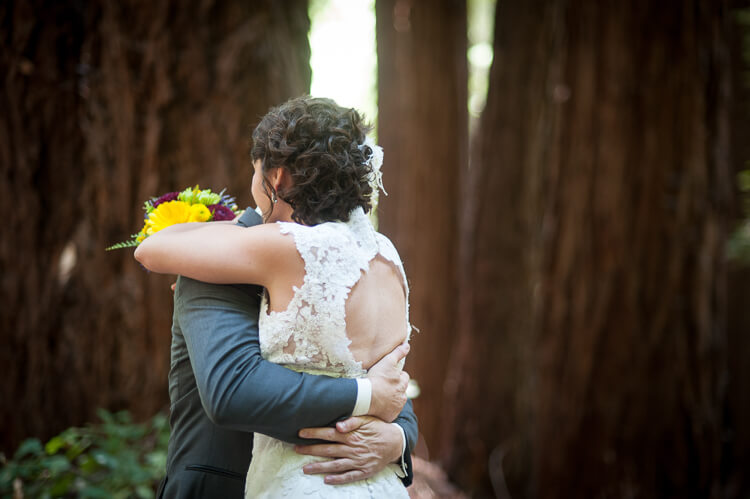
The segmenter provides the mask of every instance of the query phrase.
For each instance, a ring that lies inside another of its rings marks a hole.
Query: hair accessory
[[[364,142],[358,148],[364,153],[366,147],[370,148],[371,152],[365,163],[370,165],[371,171],[369,178],[369,182],[373,191],[373,196],[377,194],[378,189],[382,190],[385,195],[388,195],[383,184],[381,167],[383,162],[384,153],[382,147],[376,145],[372,137],[367,136]]]

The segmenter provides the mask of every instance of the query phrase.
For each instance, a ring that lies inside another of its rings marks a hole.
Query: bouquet
[[[111,250],[138,246],[145,238],[169,226],[180,223],[232,220],[240,213],[234,198],[224,194],[224,189],[219,193],[215,193],[208,189],[201,190],[197,185],[193,188],[188,188],[179,192],[171,192],[144,202],[145,218],[144,225],[140,232],[132,235],[129,240],[115,244],[107,248],[107,251]]]

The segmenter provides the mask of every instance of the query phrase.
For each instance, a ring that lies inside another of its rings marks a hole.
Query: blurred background
[[[681,0],[615,2],[548,0],[156,0],[0,1],[0,64],[4,82],[0,102],[0,231],[0,367],[0,494],[33,497],[32,485],[64,476],[52,495],[110,494],[104,485],[81,486],[91,476],[123,468],[130,480],[145,462],[151,467],[138,486],[118,485],[124,497],[148,497],[163,468],[173,277],[147,274],[126,250],[105,253],[103,249],[140,229],[145,199],[195,184],[236,194],[240,205],[251,205],[249,147],[251,129],[271,106],[307,92],[361,109],[377,126],[378,142],[385,148],[384,180],[389,196],[380,196],[378,226],[398,247],[410,280],[412,321],[417,328],[406,367],[421,389],[414,403],[422,431],[416,451],[422,480],[410,490],[422,495],[531,498],[600,497],[750,497],[750,54],[750,3],[743,0]]]

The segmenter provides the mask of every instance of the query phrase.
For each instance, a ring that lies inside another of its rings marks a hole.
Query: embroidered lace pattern
[[[376,232],[362,209],[356,209],[347,223],[330,222],[314,226],[306,226],[294,223],[279,223],[282,233],[293,235],[298,250],[305,264],[305,276],[302,286],[294,288],[294,296],[284,311],[269,312],[267,300],[262,300],[259,323],[261,346],[264,357],[272,362],[300,369],[352,377],[364,376],[365,372],[349,351],[350,341],[346,334],[345,305],[350,291],[369,266],[369,262],[379,254],[398,268],[403,280],[404,290],[408,289],[401,261],[391,242],[384,236]],[[408,324],[408,308],[405,322]]]
[[[259,322],[261,350],[265,359],[299,371],[341,377],[360,377],[366,374],[361,363],[355,360],[349,348],[351,342],[346,334],[346,302],[352,288],[369,268],[370,261],[379,255],[398,268],[407,297],[405,324],[408,324],[408,287],[400,257],[391,242],[384,236],[376,232],[364,212],[358,208],[352,212],[349,223],[332,222],[311,226],[289,223],[279,223],[281,232],[292,236],[305,265],[305,276],[302,285],[294,288],[293,298],[283,311],[268,311],[267,299],[262,299]],[[395,497],[409,497],[397,474],[398,466],[392,464],[370,479],[343,486],[330,486],[323,482],[323,475],[304,475],[302,465],[322,459],[297,454],[291,445],[264,435],[255,434],[253,456],[246,483],[246,497]]]

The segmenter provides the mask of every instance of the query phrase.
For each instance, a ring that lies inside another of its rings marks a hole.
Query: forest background
[[[377,0],[377,135],[386,152],[385,189],[378,211],[379,227],[399,248],[410,280],[412,321],[421,331],[413,337],[407,368],[422,390],[415,403],[422,433],[415,454],[440,465],[460,488],[475,497],[748,497],[750,490],[750,362],[750,270],[748,266],[750,166],[750,5],[742,0],[631,1],[497,0],[486,103],[478,112],[469,105],[469,41],[466,0]],[[95,420],[98,408],[130,411],[139,422],[167,408],[172,278],[144,273],[127,250],[109,254],[102,249],[134,232],[142,218],[141,203],[152,196],[196,184],[232,192],[249,205],[248,133],[270,106],[310,91],[309,4],[303,0],[25,1],[0,3],[0,62],[4,83],[0,105],[0,211],[3,215],[0,244],[0,364],[5,372],[0,387],[0,449],[9,457],[26,437],[49,438],[66,428]]]

